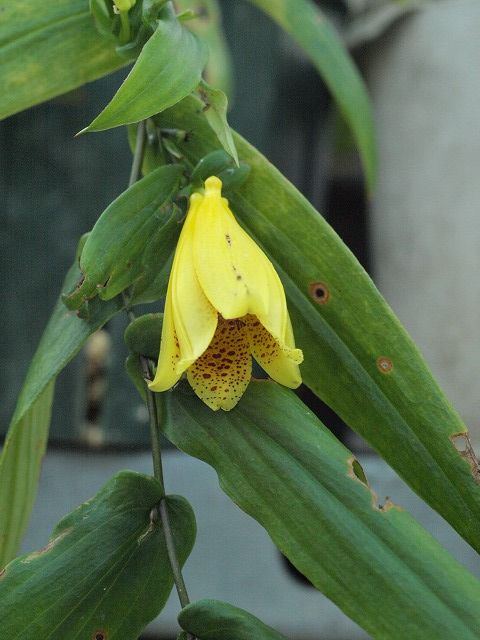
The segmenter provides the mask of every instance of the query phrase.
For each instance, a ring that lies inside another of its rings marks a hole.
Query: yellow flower
[[[274,380],[290,388],[297,388],[302,383],[298,366],[304,358],[301,350],[295,348],[293,334],[282,283],[269,259],[237,222],[229,208],[227,200],[221,196],[222,181],[216,177],[206,179],[204,194],[195,193],[191,196],[189,210],[176,249],[167,291],[158,367],[154,380],[148,385],[151,390],[160,392],[171,388],[185,372],[194,392],[212,409],[232,410],[242,396],[251,378],[251,355]]]

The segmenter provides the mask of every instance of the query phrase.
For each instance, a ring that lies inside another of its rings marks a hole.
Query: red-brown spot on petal
[[[325,304],[329,301],[330,297],[330,292],[328,286],[323,282],[312,282],[309,286],[309,293],[315,303],[320,304]]]

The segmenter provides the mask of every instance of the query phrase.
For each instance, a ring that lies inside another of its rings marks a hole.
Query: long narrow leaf
[[[47,441],[50,422],[50,412],[54,383],[57,375],[79,351],[89,336],[111,318],[122,307],[117,299],[101,305],[95,302],[91,307],[89,320],[80,319],[74,312],[68,311],[59,299],[32,361],[19,397],[14,415],[11,421],[4,448],[0,458],[0,567],[7,563],[15,554],[29,519],[36,492],[41,462]],[[64,287],[70,289],[79,278],[78,268],[74,265],[67,275]]]
[[[319,71],[351,129],[358,146],[370,191],[374,188],[377,166],[377,158],[372,110],[366,89],[359,73],[335,30],[327,19],[311,0],[249,0],[277,22],[305,51]]]
[[[103,38],[97,31],[89,10],[88,0],[56,0],[52,3],[41,0],[17,0],[13,2],[2,2],[0,15],[0,119],[78,87],[125,65],[127,61],[116,54],[114,43]]]
[[[13,422],[0,455],[0,567],[4,566],[15,554],[26,528],[36,495],[41,463],[45,452],[49,429],[54,387],[54,379],[44,389],[20,420]]]
[[[458,563],[405,511],[388,501],[382,507],[362,479],[363,473],[352,455],[289,390],[267,381],[254,381],[236,408],[230,412],[212,413],[185,384],[167,395],[166,436],[184,451],[205,461],[217,470],[223,490],[244,510],[264,526],[277,546],[305,576],[375,638],[389,640],[422,639],[426,640],[477,639],[480,626],[480,583]]]
[[[465,425],[446,399],[414,344],[359,263],[326,222],[288,181],[257,151],[237,135],[235,139],[240,159],[250,164],[253,170],[244,184],[229,194],[232,208],[249,232],[255,236],[278,266],[286,288],[295,334],[306,358],[301,368],[304,382],[370,443],[419,495],[448,520],[473,547],[480,551],[480,490],[477,464],[472,456],[462,455],[454,445],[456,439],[467,432]],[[187,157],[194,162],[219,146],[204,117],[198,110],[198,101],[190,98],[158,117],[158,125],[191,131],[191,137],[180,146]]]

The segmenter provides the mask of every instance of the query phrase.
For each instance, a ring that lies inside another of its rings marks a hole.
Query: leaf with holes
[[[102,214],[88,236],[80,256],[80,268],[82,272],[80,283],[63,300],[70,309],[77,309],[84,302],[98,295],[105,300],[113,298],[135,281],[145,275],[144,254],[152,255],[147,246],[153,239],[156,259],[155,274],[150,274],[152,279],[158,270],[159,264],[168,259],[173,249],[175,239],[171,236],[178,218],[172,202],[177,190],[183,169],[180,165],[161,166],[130,187],[113,201]]]
[[[206,61],[206,49],[199,39],[175,18],[171,2],[164,9],[155,31],[143,48],[132,70],[108,105],[84,131],[99,131],[122,125],[138,122],[166,109],[183,98],[196,88],[201,79],[201,74]]]
[[[112,478],[97,495],[60,521],[46,546],[41,550],[16,559],[6,567],[0,579],[0,614],[4,638],[28,640],[69,639],[136,640],[143,629],[163,608],[173,585],[173,579],[160,520],[151,517],[151,511],[161,498],[160,486],[153,478],[125,470]],[[178,558],[182,566],[194,545],[195,521],[191,508],[184,498],[169,495],[167,502]]]
[[[253,615],[241,609],[217,600],[204,599],[194,602],[183,609],[178,616],[180,626],[200,640],[225,640],[228,636],[228,640],[286,640],[284,636],[266,625]]]
[[[263,247],[276,265],[285,286],[296,339],[305,356],[301,371],[304,382],[348,424],[365,438],[420,496],[449,521],[474,548],[480,551],[480,488],[474,455],[459,454],[453,443],[468,429],[448,402],[412,341],[359,263],[323,218],[291,184],[257,151],[237,135],[235,139],[240,158],[253,168],[246,182],[229,193],[230,204],[239,221]],[[178,146],[193,164],[218,146],[215,136],[198,108],[199,100],[189,98],[157,118],[158,126],[191,130],[192,136]]]
[[[348,54],[333,26],[321,11],[311,0],[248,0],[261,9],[281,26],[303,49],[317,68],[333,96],[343,116],[350,127],[357,144],[362,160],[369,189],[373,192],[377,168],[377,158],[372,110],[366,89],[362,79],[352,60]]]
[[[0,13],[0,87],[0,119],[78,87],[125,65],[128,61],[116,55],[114,43],[102,37],[97,31],[90,13],[87,0],[57,0],[51,3],[40,0],[18,0],[2,3]]]
[[[359,466],[352,455],[290,391],[270,381],[253,381],[234,411],[214,413],[199,400],[185,383],[166,395],[166,416],[165,435],[182,450],[208,463],[217,471],[222,488],[234,502],[262,525],[283,554],[318,588],[375,638],[402,640],[406,638],[425,638],[475,640],[480,626],[480,583],[446,551],[404,510],[388,501],[383,507],[378,506],[374,495],[363,481]],[[194,630],[200,628],[198,619]]]

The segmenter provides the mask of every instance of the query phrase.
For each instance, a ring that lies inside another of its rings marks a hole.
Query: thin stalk
[[[176,553],[175,545],[168,512],[167,504],[164,498],[162,499],[159,506],[159,513],[163,527],[167,551],[178,596],[182,609],[187,606],[190,602],[187,590],[178,559]],[[193,636],[189,635],[188,638],[193,639]]]
[[[128,10],[126,11],[119,11],[121,24],[120,37],[119,35],[121,44],[125,44],[129,42],[131,35],[130,24],[128,14]]]
[[[146,139],[146,122],[143,120],[138,124],[136,136],[136,141],[129,180],[128,186],[132,186],[140,177],[142,164],[144,158]]]
[[[164,481],[161,454],[160,426],[162,417],[159,412],[158,405],[155,399],[155,394],[146,388],[147,405],[149,416],[154,476],[161,485],[162,495],[158,510],[164,533],[167,551],[180,604],[183,609],[190,602],[177,555],[165,497]],[[141,121],[138,126],[134,153],[129,181],[129,186],[133,185],[140,177],[146,142],[146,128],[145,121]],[[140,361],[143,375],[146,380],[151,380],[153,376],[150,362],[148,358],[140,355]],[[129,306],[129,296],[124,292],[123,297],[127,310],[127,314],[130,322],[134,321],[136,316]],[[187,633],[187,640],[196,640],[193,635]]]

